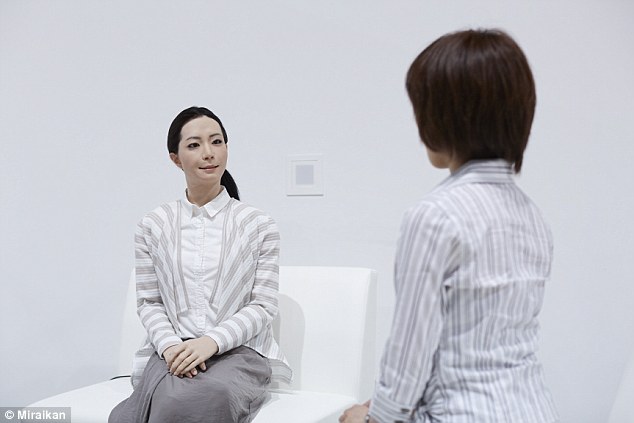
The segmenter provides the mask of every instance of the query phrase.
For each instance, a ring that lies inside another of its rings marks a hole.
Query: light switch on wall
[[[287,156],[287,196],[323,196],[323,165],[321,153],[314,155],[291,155]]]

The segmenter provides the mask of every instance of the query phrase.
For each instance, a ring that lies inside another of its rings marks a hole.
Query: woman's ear
[[[169,156],[173,163],[178,167],[182,169],[182,164],[177,154],[173,153],[170,153]]]

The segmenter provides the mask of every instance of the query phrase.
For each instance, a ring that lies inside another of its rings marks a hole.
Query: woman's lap
[[[139,384],[130,398],[116,407],[111,414],[110,421],[120,423],[135,422],[164,423],[177,421],[182,422],[250,422],[266,399],[267,387],[270,381],[271,371],[268,360],[249,348],[241,346],[224,354],[210,358],[206,363],[207,370],[190,379],[175,377],[169,374],[165,362],[154,353]]]

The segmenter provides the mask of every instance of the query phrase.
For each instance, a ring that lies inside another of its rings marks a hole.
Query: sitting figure
[[[187,188],[182,199],[155,208],[140,221],[135,236],[135,267],[138,313],[148,335],[147,344],[136,353],[131,380],[134,387],[132,395],[114,408],[109,417],[109,423],[250,422],[265,401],[271,380],[290,381],[291,371],[283,354],[273,337],[272,324],[278,310],[278,272],[279,232],[271,217],[259,210],[240,202],[236,184],[227,170],[227,134],[219,118],[207,108],[191,107],[177,115],[169,129],[167,142],[170,158],[184,172]]]

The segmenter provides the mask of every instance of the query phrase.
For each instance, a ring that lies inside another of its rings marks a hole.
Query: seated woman
[[[161,206],[146,215],[139,223],[135,237],[136,276],[138,313],[148,334],[147,343],[136,354],[132,373],[133,394],[113,409],[109,418],[110,423],[229,422],[250,422],[264,402],[271,379],[290,381],[291,371],[272,334],[272,322],[277,313],[279,233],[273,220],[265,213],[239,201],[238,189],[227,170],[227,134],[219,118],[207,108],[191,107],[181,112],[170,125],[167,142],[171,160],[184,171],[187,187],[184,198]]]

